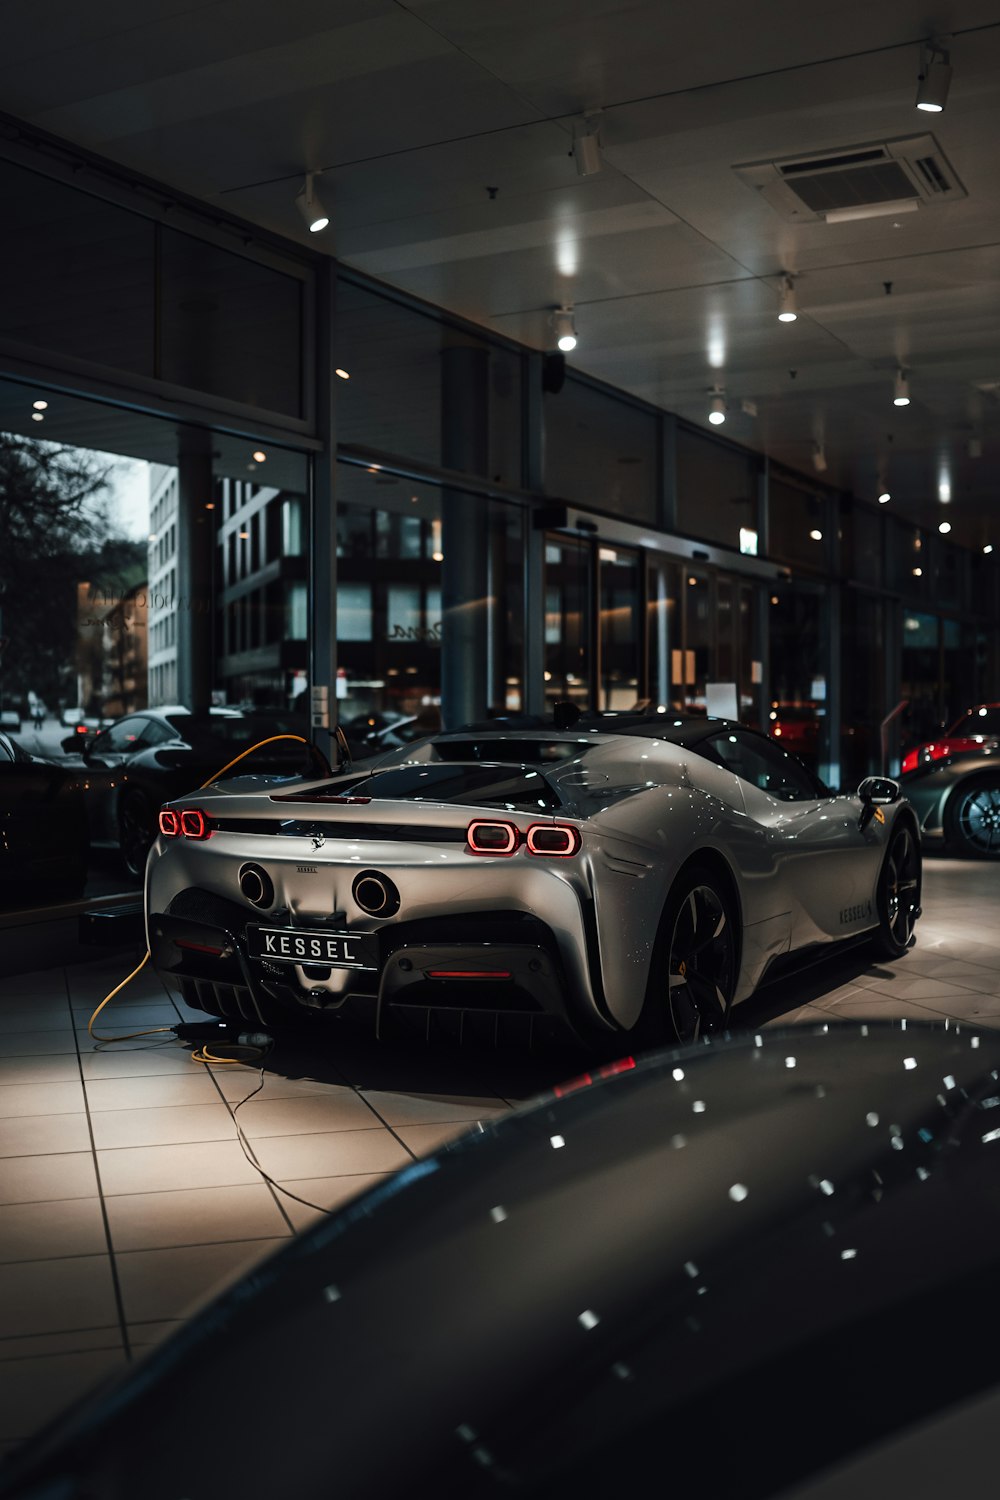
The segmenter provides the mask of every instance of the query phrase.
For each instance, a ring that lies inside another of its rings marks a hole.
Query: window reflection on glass
[[[459,506],[481,507],[486,549],[486,599],[472,602],[485,606],[484,630],[467,637],[459,630],[449,636],[443,616],[442,589],[445,531],[442,525],[442,490],[383,472],[376,473],[343,464],[338,470],[338,717],[360,753],[373,754],[441,728],[444,654],[449,650],[474,654],[477,660],[457,664],[481,688],[481,714],[498,714],[523,706],[523,528],[519,509],[464,493],[456,497]]]
[[[600,694],[599,709],[621,711],[635,707],[639,695],[641,582],[639,553],[628,549],[601,546],[598,550],[600,605]]]
[[[647,649],[649,665],[649,693],[655,706],[680,706],[671,679],[672,653],[680,648],[679,611],[678,602],[681,596],[681,570],[679,564],[653,554],[649,557],[647,583]]]
[[[798,582],[771,585],[769,615],[770,682],[771,695],[765,729],[787,749],[799,755],[812,770],[829,760],[830,729],[827,711],[828,655],[827,603],[823,589]]]
[[[552,535],[545,540],[545,702],[551,704],[560,700],[572,700],[583,709],[590,708],[592,601],[591,584],[592,550],[589,543]]]

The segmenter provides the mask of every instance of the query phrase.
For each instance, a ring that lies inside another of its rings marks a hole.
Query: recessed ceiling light
[[[335,370],[335,375],[345,381],[350,379],[350,374],[344,369],[338,367]]]
[[[38,411],[33,411],[31,415],[32,415],[32,420],[39,422],[44,421],[44,416],[42,412]]]
[[[993,545],[988,543],[984,545],[982,550],[984,555],[990,555],[993,551]]]
[[[878,504],[887,504],[891,499],[891,493],[887,490],[883,490],[878,496]]]
[[[810,538],[815,541],[821,541],[823,538],[823,532],[817,528],[813,528],[809,534]]]
[[[33,408],[37,411],[44,411],[48,408],[48,404],[47,400],[41,399],[33,401]]]
[[[261,450],[255,450],[252,455],[253,460],[257,463],[265,463],[267,454]]]
[[[946,521],[941,521],[938,526],[939,533],[944,534],[950,533],[952,528],[950,522]]]
[[[914,567],[912,570],[912,575],[915,577],[922,577],[922,569],[919,567]]]

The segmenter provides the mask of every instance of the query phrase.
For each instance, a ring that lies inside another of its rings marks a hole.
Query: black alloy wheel
[[[985,780],[957,788],[950,798],[945,813],[945,831],[948,844],[955,850],[977,858],[994,859],[1000,858],[1000,781]]]
[[[879,881],[877,896],[879,926],[874,944],[882,955],[891,958],[901,957],[913,944],[915,924],[920,912],[921,872],[921,857],[919,843],[907,822],[894,831],[888,847]]]
[[[120,804],[118,820],[119,844],[122,861],[129,874],[138,879],[144,878],[148,853],[155,836],[152,810],[145,797],[137,792],[128,792]]]
[[[686,873],[670,896],[662,918],[644,1014],[647,1027],[660,1039],[672,1037],[682,1043],[692,1043],[725,1027],[737,978],[738,935],[728,899],[721,891],[718,879],[708,870],[693,869]]]

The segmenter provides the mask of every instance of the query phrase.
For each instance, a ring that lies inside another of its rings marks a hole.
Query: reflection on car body
[[[147,874],[148,934],[154,965],[180,984],[190,1005],[267,1025],[299,1009],[362,1011],[377,1022],[435,1011],[550,1018],[585,1036],[692,1036],[723,1025],[728,1011],[793,954],[847,937],[873,935],[887,954],[905,952],[919,912],[920,866],[916,820],[893,782],[872,778],[853,796],[832,795],[802,764],[763,735],[724,720],[655,714],[595,716],[571,727],[476,725],[399,749],[368,770],[277,789],[235,779],[166,808]],[[374,935],[380,953],[377,973],[359,973],[342,965],[277,962],[250,956],[247,933],[262,924],[312,936],[328,931]]]

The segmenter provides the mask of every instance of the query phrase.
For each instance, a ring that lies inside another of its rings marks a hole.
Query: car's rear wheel
[[[946,841],[952,850],[977,858],[1000,859],[1000,779],[994,776],[957,787],[950,797],[944,815],[944,829]]]
[[[155,836],[155,830],[152,809],[146,798],[139,792],[128,792],[122,799],[119,809],[118,822],[119,845],[122,860],[128,873],[139,880],[144,877],[148,853]]]
[[[885,957],[894,958],[902,956],[913,943],[915,924],[920,911],[921,859],[919,843],[914,832],[907,822],[893,832],[886,853],[877,889],[877,905],[879,924],[874,942],[877,951]]]
[[[682,875],[670,896],[662,916],[641,1023],[644,1034],[651,1040],[676,1040],[682,1043],[694,1042],[725,1027],[737,978],[738,936],[731,903],[718,878],[709,870],[693,867]]]

